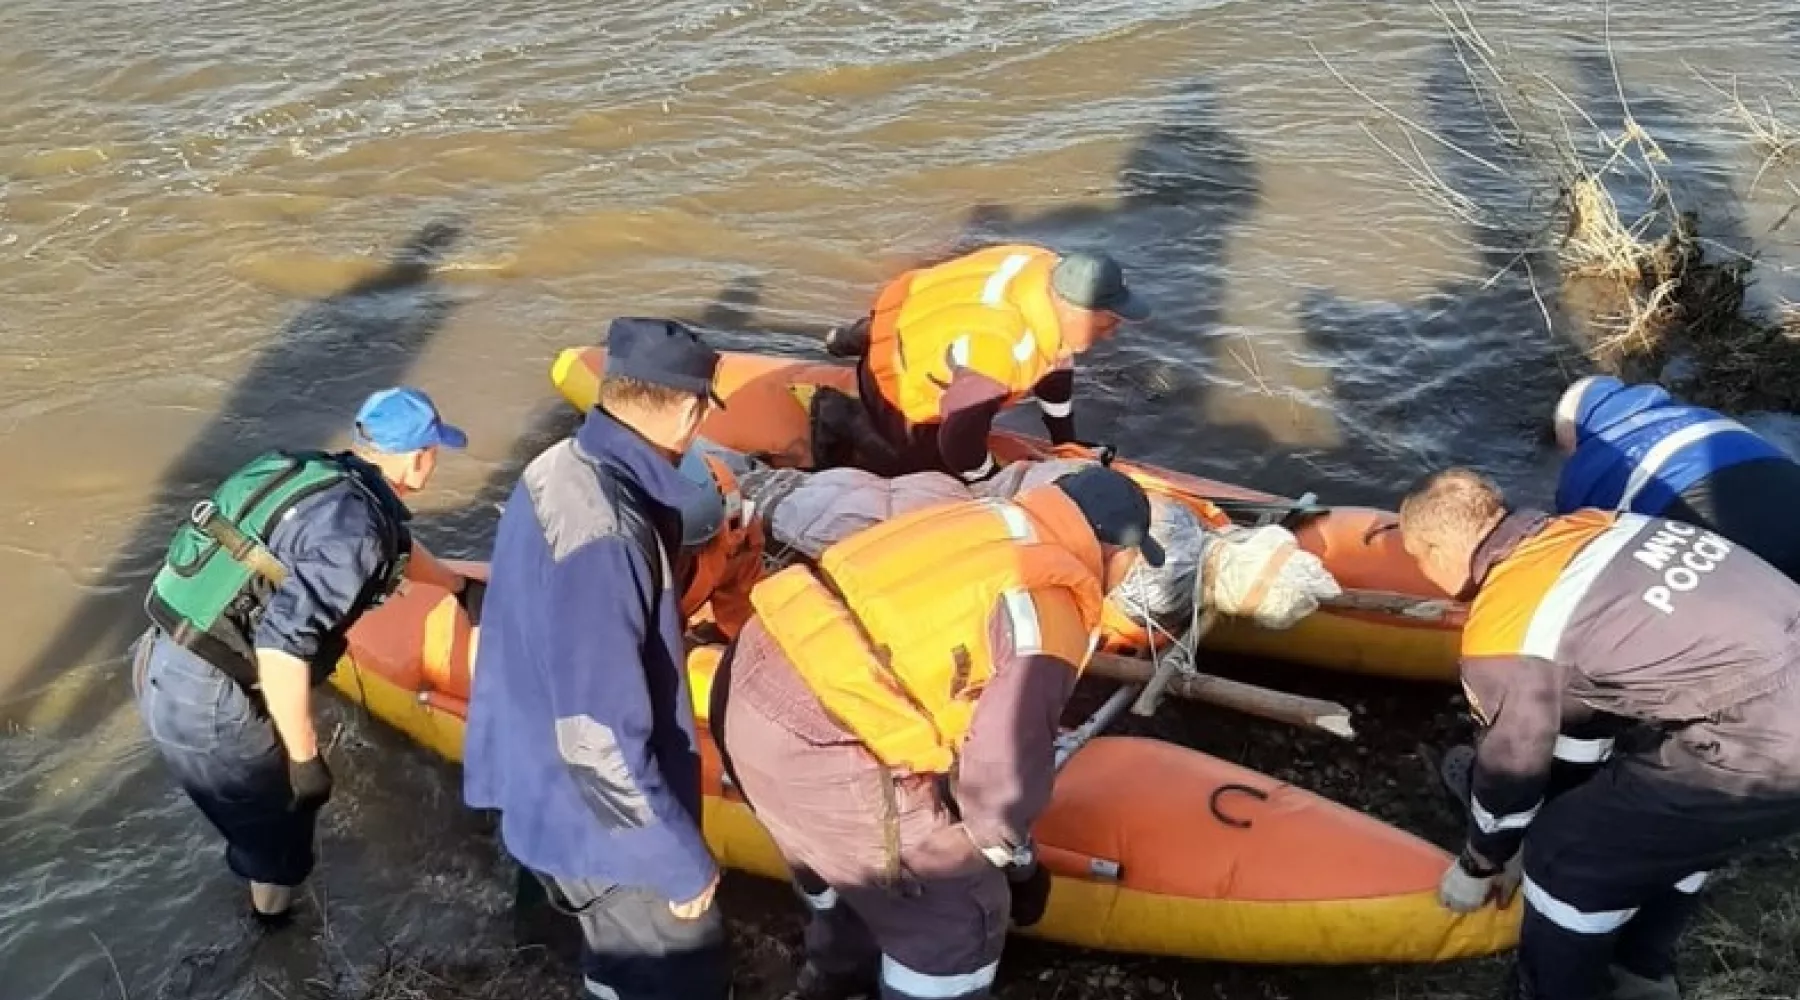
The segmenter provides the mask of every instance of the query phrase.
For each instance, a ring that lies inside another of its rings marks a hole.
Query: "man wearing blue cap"
[[[683,540],[682,510],[698,507],[698,487],[676,468],[716,399],[712,385],[719,356],[688,327],[670,320],[623,317],[611,324],[598,404],[575,435],[547,449],[527,467],[504,509],[495,542],[465,744],[465,799],[471,807],[498,809],[504,847],[581,926],[583,979],[577,994],[587,1000],[723,1000],[731,994],[723,920],[711,900],[720,874],[701,833],[700,759],[687,674],[675,563]]]
[[[312,871],[315,816],[331,795],[332,779],[320,750],[310,712],[311,689],[324,681],[345,649],[345,635],[362,614],[393,592],[403,577],[444,587],[474,608],[482,586],[453,574],[413,544],[403,497],[425,487],[436,466],[439,447],[463,448],[463,432],[443,422],[429,397],[414,388],[392,388],[371,395],[356,416],[350,451],[341,453],[270,451],[241,468],[191,511],[177,530],[145,602],[153,626],[136,648],[133,675],[139,708],[162,758],[190,797],[225,838],[230,870],[249,882],[253,915],[266,923],[280,923],[288,915],[294,891]]]

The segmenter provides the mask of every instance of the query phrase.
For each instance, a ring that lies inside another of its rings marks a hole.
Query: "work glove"
[[[1439,897],[1441,905],[1455,913],[1473,913],[1492,899],[1501,908],[1509,906],[1522,881],[1522,851],[1500,868],[1483,873],[1470,872],[1466,858],[1458,858],[1448,869],[1440,882]]]
[[[1015,926],[1022,928],[1032,927],[1042,919],[1045,913],[1052,886],[1051,874],[1041,864],[1034,860],[1023,866],[1008,866],[1005,871],[1011,896],[1011,919]]]
[[[1072,442],[1092,452],[1093,458],[1104,467],[1109,467],[1117,456],[1117,449],[1109,443],[1095,442],[1077,440]]]
[[[1203,604],[1228,616],[1249,618],[1262,628],[1278,630],[1290,628],[1319,608],[1321,602],[1339,597],[1343,590],[1317,556],[1300,548],[1291,531],[1272,525],[1252,528],[1232,527],[1206,536],[1202,557],[1205,568]]]
[[[484,604],[487,585],[485,581],[470,577],[465,577],[463,585],[455,595],[458,603],[462,608],[472,624],[479,625]]]
[[[320,809],[330,800],[333,786],[332,775],[321,754],[304,761],[289,761],[288,773],[292,798],[292,810],[298,812]]]

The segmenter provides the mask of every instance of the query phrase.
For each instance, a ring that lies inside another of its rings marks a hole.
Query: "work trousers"
[[[883,1000],[979,1000],[990,996],[1009,921],[1010,893],[1003,873],[987,862],[949,814],[930,779],[897,782],[858,744],[818,746],[739,699],[730,699],[712,718],[736,783],[793,870],[796,884],[812,913],[805,939],[807,962],[836,980],[878,982]]]
[[[294,809],[289,781],[287,754],[263,706],[223,672],[154,629],[141,639],[133,657],[133,682],[139,711],[160,755],[182,789],[226,840],[226,862],[233,872],[248,880],[282,886],[298,886],[311,872],[315,864],[314,842],[317,808]]]
[[[648,888],[527,872],[525,878],[536,877],[549,897],[550,905],[577,920],[581,931],[580,958],[582,981],[576,996],[584,1000],[727,1000],[731,995],[729,952],[722,915],[716,903],[695,921],[680,920],[669,909],[669,899]]]
[[[1677,941],[1697,908],[1697,896],[1711,871],[1753,845],[1800,830],[1800,795],[1747,797],[1689,783],[1674,781],[1651,754],[1615,755],[1588,779],[1549,800],[1530,827],[1524,843],[1524,922],[1517,958],[1517,992],[1520,1000],[1597,1000],[1607,989],[1609,963],[1652,981],[1674,973]]]

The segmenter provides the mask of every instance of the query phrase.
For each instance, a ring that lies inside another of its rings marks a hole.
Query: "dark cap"
[[[1061,298],[1072,305],[1089,310],[1110,312],[1126,320],[1136,321],[1146,319],[1150,314],[1149,305],[1126,286],[1121,266],[1109,254],[1089,252],[1075,252],[1064,255],[1052,271],[1050,280],[1052,289]]]
[[[1150,535],[1152,514],[1150,501],[1140,486],[1122,473],[1100,465],[1093,465],[1055,480],[1055,485],[1063,491],[1084,514],[1097,539],[1106,544],[1139,550],[1147,564],[1155,568],[1164,565],[1164,551]]]
[[[605,372],[710,398],[716,406],[724,407],[712,385],[719,361],[719,353],[703,341],[695,330],[676,320],[632,317],[614,319],[609,328],[606,344]]]

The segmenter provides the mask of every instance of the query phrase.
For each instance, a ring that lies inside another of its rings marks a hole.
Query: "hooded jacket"
[[[1572,428],[1576,447],[1562,469],[1555,499],[1556,513],[1568,513],[1586,507],[1656,516],[1665,512],[1681,493],[1725,467],[1758,460],[1786,459],[1778,448],[1739,423],[1708,409],[1684,404],[1656,384],[1628,385],[1610,376],[1592,376],[1574,384],[1559,403],[1556,418],[1559,427]]]

